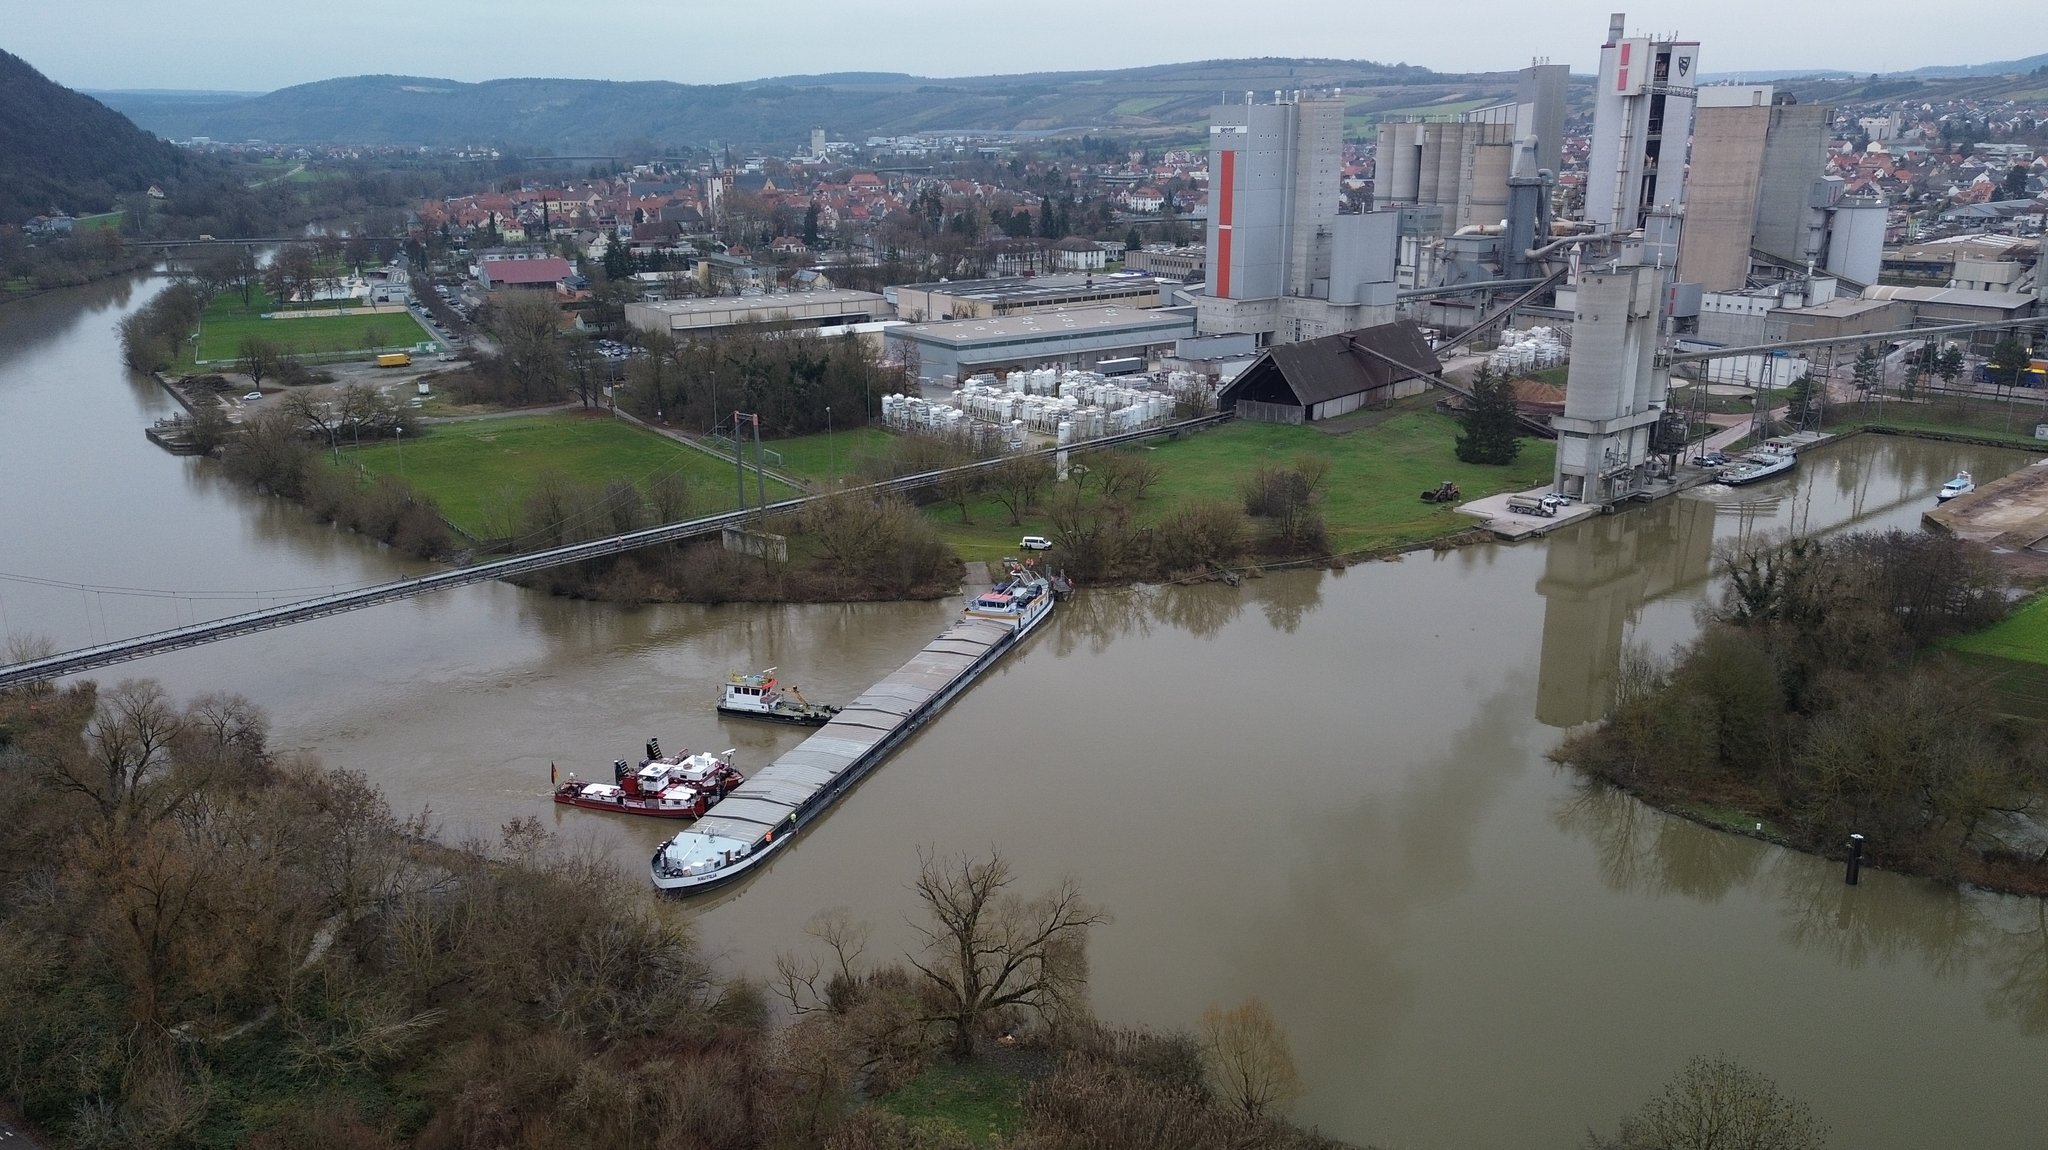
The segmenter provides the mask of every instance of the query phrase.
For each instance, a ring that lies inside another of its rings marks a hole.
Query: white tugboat
[[[1797,458],[1795,454],[1768,450],[1758,450],[1749,453],[1741,459],[1717,472],[1716,481],[1731,486],[1741,486],[1771,478],[1790,470],[1796,466]]]
[[[825,811],[924,723],[939,712],[999,658],[1049,617],[1064,580],[1039,573],[1033,565],[1009,560],[1004,580],[967,601],[961,618],[894,673],[881,680],[832,717],[817,732],[724,796],[716,809],[660,846],[650,862],[651,879],[656,888],[682,895],[700,893],[743,877]]]
[[[795,686],[780,685],[775,676],[776,668],[771,667],[761,672],[729,674],[718,710],[725,715],[801,725],[822,726],[840,711],[837,707],[810,703]]]

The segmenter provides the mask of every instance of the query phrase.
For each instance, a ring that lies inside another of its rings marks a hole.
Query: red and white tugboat
[[[556,787],[552,796],[555,803],[603,811],[619,812],[664,818],[699,818],[742,783],[745,777],[731,765],[732,749],[719,756],[706,752],[663,757],[657,738],[647,743],[647,757],[638,768],[630,768],[624,759],[614,760],[614,783],[580,782],[574,773]]]

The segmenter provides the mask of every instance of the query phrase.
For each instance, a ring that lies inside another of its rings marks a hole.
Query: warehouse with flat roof
[[[770,324],[800,327],[821,327],[862,323],[891,318],[883,295],[848,288],[755,296],[691,298],[625,305],[624,317],[633,327],[652,332],[666,332],[679,336],[710,334],[722,329],[749,324]]]
[[[1195,334],[1193,309],[1136,309],[1121,307],[1094,307],[991,318],[901,325],[885,333],[889,358],[914,365],[920,380],[958,379],[978,372],[1007,371],[1053,366],[1093,369],[1104,360],[1141,356]]]
[[[885,296],[894,304],[897,317],[913,322],[970,319],[1095,306],[1156,307],[1162,303],[1160,281],[1150,276],[1077,275],[1023,276],[901,285],[885,288]]]

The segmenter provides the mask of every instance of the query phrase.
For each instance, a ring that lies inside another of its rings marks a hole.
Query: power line
[[[347,583],[329,583],[259,590],[215,591],[190,591],[89,584],[15,573],[0,572],[0,580],[67,590],[124,596],[202,600],[264,599],[311,593],[332,593],[343,590],[375,585],[380,580],[365,580]]]

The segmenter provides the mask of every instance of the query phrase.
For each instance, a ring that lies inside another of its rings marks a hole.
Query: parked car
[[[1695,466],[1706,467],[1716,467],[1723,466],[1732,461],[1728,455],[1719,451],[1709,451],[1695,457],[1692,462]]]
[[[1032,535],[1023,537],[1020,541],[1019,547],[1029,550],[1050,550],[1053,546],[1052,541],[1045,537]]]
[[[256,401],[263,398],[263,393],[259,390],[255,390],[242,396],[243,401]]]

